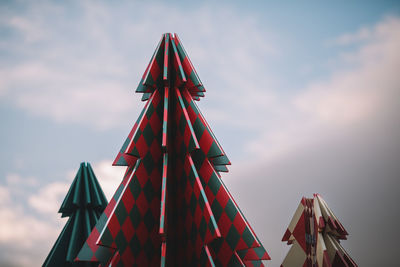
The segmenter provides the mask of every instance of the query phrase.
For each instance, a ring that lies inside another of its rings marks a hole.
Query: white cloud
[[[398,31],[397,27],[398,27],[399,22],[397,17],[390,16],[385,18],[383,22],[377,24],[372,27],[364,27],[360,28],[357,32],[353,33],[346,33],[336,38],[332,43],[338,45],[346,46],[354,44],[358,44],[364,42],[376,42],[374,41],[390,38],[397,38],[394,33]]]
[[[0,206],[5,205],[10,202],[10,193],[8,189],[6,188],[8,187],[0,186]]]
[[[400,45],[400,18],[388,18],[369,30],[369,41],[360,45],[354,50],[343,55],[340,68],[334,71],[329,79],[314,81],[291,97],[278,99],[280,103],[274,106],[273,114],[280,114],[279,120],[266,116],[266,118],[255,116],[254,120],[261,122],[268,120],[269,127],[264,127],[260,138],[252,141],[248,144],[249,151],[264,158],[275,159],[282,155],[314,142],[320,141],[341,132],[345,129],[355,129],[361,125],[373,121],[387,113],[389,109],[398,109],[395,99],[400,99],[400,77],[398,73],[400,66],[400,55],[397,50]],[[355,33],[355,38],[361,33]],[[346,34],[350,39],[351,34]],[[391,116],[395,116],[392,111]]]
[[[31,215],[27,215],[24,210],[20,207],[8,208],[8,209],[3,206],[0,210],[0,215],[2,219],[2,226],[0,229],[0,243],[17,244],[20,248],[27,249],[32,248],[39,243],[44,242],[48,243],[49,236],[48,233],[55,233],[57,230],[53,224],[48,222],[45,220],[35,217]]]
[[[41,28],[37,25],[35,25],[35,21],[27,19],[23,17],[13,16],[15,17],[11,17],[8,21],[8,24],[23,34],[24,40],[29,43],[34,42],[40,40],[44,37],[45,34]]]
[[[65,220],[55,219],[57,209],[51,209],[51,216],[49,208],[60,204],[58,199],[47,196],[55,194],[49,191],[55,187],[47,186],[43,189],[36,192],[37,180],[33,177],[24,177],[15,173],[6,175],[6,185],[0,185],[0,216],[1,220],[0,235],[0,247],[7,247],[7,253],[1,253],[1,263],[10,262],[19,266],[24,266],[41,265],[44,260],[45,254],[51,247],[61,228]],[[28,207],[24,204],[25,200],[29,201],[36,198],[34,207],[39,211],[48,211],[50,214],[43,214],[39,217],[35,216]],[[43,201],[36,202],[38,199]]]
[[[38,185],[38,182],[36,178],[34,177],[23,177],[18,174],[14,173],[10,173],[6,175],[6,178],[7,184],[11,185],[20,186],[29,186],[29,187]]]
[[[25,55],[22,59],[0,69],[0,97],[8,99],[17,107],[35,115],[49,118],[59,122],[86,124],[101,129],[107,129],[131,123],[131,114],[138,114],[141,107],[139,95],[134,95],[133,90],[145,68],[161,33],[172,29],[180,34],[184,41],[190,48],[190,55],[199,72],[209,76],[216,75],[221,82],[209,86],[222,89],[209,91],[213,99],[227,98],[236,108],[228,108],[221,118],[225,118],[233,111],[260,104],[267,99],[273,99],[272,93],[256,89],[259,85],[257,79],[269,80],[262,71],[264,57],[277,52],[259,28],[256,19],[240,14],[235,10],[221,6],[206,7],[190,10],[172,8],[161,3],[151,5],[136,3],[131,3],[123,8],[117,5],[111,7],[107,4],[95,2],[81,4],[82,12],[75,22],[71,22],[67,8],[63,8],[53,3],[39,4],[44,6],[42,13],[39,7],[34,8],[23,17],[10,16],[3,19],[12,29],[22,34],[24,41],[14,40],[6,40],[4,45],[6,50],[18,57]],[[260,102],[237,101],[247,94],[257,94]],[[127,10],[138,9],[144,10],[132,17]],[[154,17],[163,17],[168,12],[170,20],[155,20]],[[220,50],[225,50],[229,57],[221,56]],[[47,21],[55,16],[58,18],[52,24]],[[38,50],[36,46],[31,45],[32,40],[43,49]],[[127,12],[129,16],[121,16]],[[61,28],[65,33],[60,33]]]
[[[5,182],[4,189],[5,187],[7,191],[11,201],[12,198],[20,200],[25,200],[26,196],[26,192],[35,188],[39,185],[38,181],[36,177],[30,176],[22,176],[17,173],[7,173],[5,176]]]
[[[112,166],[112,161],[108,160],[104,160],[97,163],[93,164],[93,169],[98,180],[108,200],[109,201],[117,189],[119,185],[122,181],[124,173],[125,173],[126,167],[116,166]]]
[[[28,198],[28,202],[30,206],[40,213],[46,214],[53,215],[57,213],[64,197],[67,194],[70,184],[63,182],[54,182],[41,187],[37,193],[32,195]]]
[[[338,37],[332,42],[333,44],[342,45],[348,45],[356,43],[363,41],[365,41],[371,38],[372,33],[370,28],[362,27],[358,32],[354,33],[348,33]]]
[[[400,67],[400,55],[397,50],[400,45],[400,19],[396,18],[388,18],[369,31],[369,41],[353,52],[346,54],[345,58],[352,58],[352,63],[356,65],[349,69],[340,70],[332,75],[331,79],[317,83],[312,84],[293,101],[300,110],[304,111],[320,120],[335,124],[339,123],[345,125],[369,119],[375,114],[383,112],[388,103],[392,104],[391,100],[399,96],[399,90],[400,78],[397,72]],[[347,36],[356,38],[360,32],[353,35],[349,34]]]

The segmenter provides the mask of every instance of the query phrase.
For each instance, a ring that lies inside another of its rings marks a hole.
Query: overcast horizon
[[[358,265],[364,267],[397,266],[400,234],[395,229],[399,218],[400,138],[400,4],[396,1],[337,1],[323,4],[317,1],[288,2],[240,1],[203,2],[119,1],[112,3],[104,1],[1,1],[0,6],[0,145],[0,266],[41,266],[67,220],[57,212],[82,161],[90,162],[109,201],[122,178],[124,168],[110,166],[145,104],[140,101],[141,94],[133,93],[163,32],[174,32],[178,34],[207,91],[197,104],[232,163],[222,179],[272,259],[266,266],[280,266],[289,248],[281,239],[302,197],[309,197],[319,192],[349,233],[348,240],[340,242]]]

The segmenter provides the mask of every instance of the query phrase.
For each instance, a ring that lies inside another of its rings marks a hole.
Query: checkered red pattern
[[[110,215],[122,193],[122,189],[126,186],[127,182],[133,171],[134,167],[129,167],[126,171],[122,181],[106,208],[100,217],[77,257],[77,260],[82,261],[93,261],[100,262],[101,266],[106,266],[113,258],[114,254],[119,253],[112,248],[100,246],[97,243],[100,233],[106,224]]]
[[[143,110],[114,161],[114,165],[127,166],[128,170],[121,184],[103,215],[79,254],[78,260],[99,261],[104,266],[174,266],[264,266],[261,260],[268,260],[269,256],[256,236],[222,181],[219,172],[227,172],[230,162],[199,109],[194,101],[204,96],[205,90],[177,35],[163,34],[136,91],[143,93],[142,99],[147,101]]]
[[[314,267],[326,267],[324,266],[339,267],[343,266],[350,267],[358,266],[356,264],[340,244],[340,239],[346,239],[348,234],[340,222],[329,208],[320,195],[314,193],[314,198],[305,198],[303,197],[293,217],[291,222],[282,239],[292,246],[281,265],[283,267],[297,266]]]

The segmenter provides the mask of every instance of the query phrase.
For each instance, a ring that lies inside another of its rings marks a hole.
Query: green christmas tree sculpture
[[[74,261],[80,249],[91,232],[101,214],[107,205],[107,201],[105,196],[89,163],[81,163],[79,169],[67,194],[63,202],[59,211],[62,217],[69,217],[67,222],[45,261],[43,265],[45,267],[55,266],[59,267],[64,266],[97,266],[99,263],[79,262]]]

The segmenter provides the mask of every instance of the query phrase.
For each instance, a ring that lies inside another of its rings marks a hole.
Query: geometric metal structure
[[[126,172],[121,183],[110,202],[79,254],[77,260],[82,261],[98,261],[104,266],[263,266],[262,260],[270,259],[268,255],[222,181],[220,172],[227,172],[230,162],[195,102],[204,96],[205,90],[178,36],[174,34],[166,33],[162,37],[139,84],[136,92],[143,93],[142,100],[147,102],[144,107],[115,160],[113,165],[126,166]]]
[[[89,163],[81,163],[78,171],[66,196],[59,210],[63,217],[69,217],[69,218],[61,233],[43,264],[44,267],[61,266],[96,266],[95,264],[74,262],[79,251],[102,213],[107,205],[107,201],[94,173]]]

